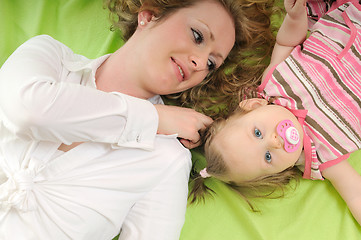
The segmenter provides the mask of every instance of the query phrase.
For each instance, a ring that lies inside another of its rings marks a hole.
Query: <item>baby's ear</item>
[[[247,112],[250,111],[251,111],[259,107],[264,106],[268,104],[268,101],[264,99],[258,98],[250,98],[252,99],[247,99],[240,102],[239,105],[240,108]]]

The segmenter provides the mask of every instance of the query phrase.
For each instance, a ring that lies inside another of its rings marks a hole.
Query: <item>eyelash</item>
[[[254,130],[254,134],[256,138],[263,139],[263,137],[261,131],[259,129],[255,128]],[[267,163],[271,163],[272,159],[272,156],[270,152],[268,151],[266,151],[265,155],[265,159]]]
[[[204,40],[204,36],[203,36],[202,32],[201,32],[198,30],[191,28],[195,43],[197,44],[201,44]],[[213,61],[209,59],[208,59],[207,63],[208,71],[213,71],[216,67],[216,63]]]
[[[201,44],[204,40],[203,34],[198,30],[197,30],[193,28],[191,28],[194,38],[194,39],[197,44]]]

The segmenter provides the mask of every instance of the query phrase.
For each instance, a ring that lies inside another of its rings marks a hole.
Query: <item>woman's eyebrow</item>
[[[222,59],[222,62],[226,59],[222,56],[223,55],[219,53],[215,53],[215,56]]]

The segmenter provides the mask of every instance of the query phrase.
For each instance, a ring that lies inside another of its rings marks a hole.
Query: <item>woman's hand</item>
[[[190,149],[199,146],[201,142],[199,131],[203,130],[213,122],[211,118],[192,109],[174,106],[164,105],[154,105],[157,111],[159,116],[158,133],[168,135],[173,134],[177,134],[180,139],[181,143],[186,147]]]

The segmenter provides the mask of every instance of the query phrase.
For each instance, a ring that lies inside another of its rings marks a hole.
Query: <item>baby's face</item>
[[[257,108],[236,119],[231,120],[225,128],[215,138],[214,143],[221,152],[231,173],[229,177],[226,181],[233,181],[237,183],[280,172],[294,165],[299,158],[303,148],[303,132],[302,127],[295,116],[288,110],[280,106],[274,105],[265,105]],[[285,120],[290,120],[298,132],[299,142],[299,146],[293,145],[293,150],[288,150],[290,144],[286,137],[282,137],[277,128]]]

